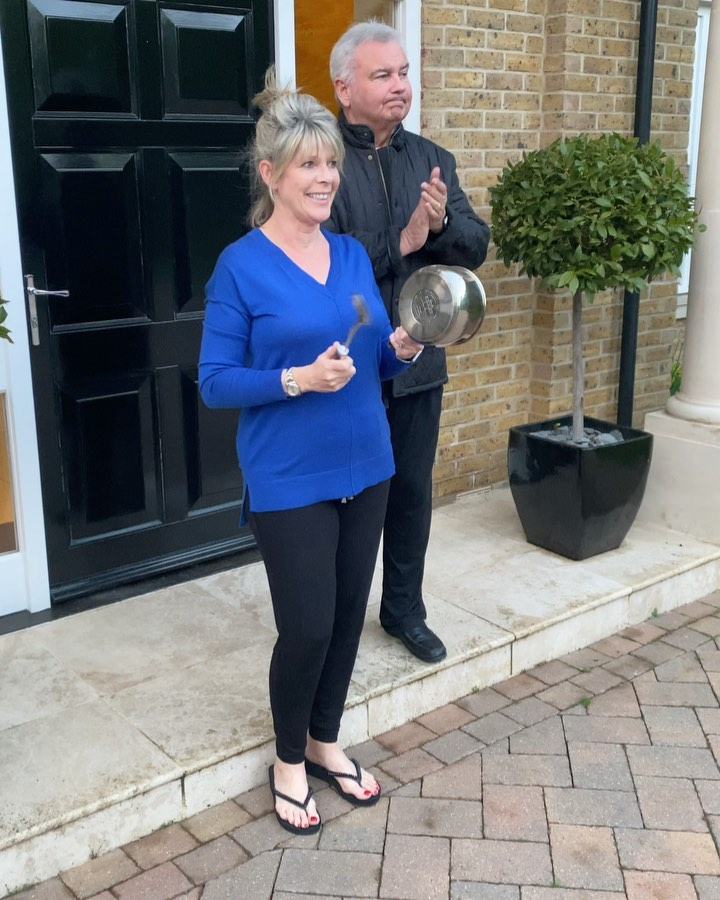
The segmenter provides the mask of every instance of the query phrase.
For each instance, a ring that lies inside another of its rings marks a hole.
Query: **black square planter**
[[[643,498],[651,459],[653,436],[647,432],[585,417],[585,425],[600,431],[619,430],[624,437],[624,441],[593,447],[580,447],[535,435],[536,431],[570,423],[571,416],[510,428],[508,447],[508,469],[511,492],[528,542],[575,560],[580,560],[618,547],[631,527]]]

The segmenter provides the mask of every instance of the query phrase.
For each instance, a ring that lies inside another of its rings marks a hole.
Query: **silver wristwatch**
[[[290,368],[286,370],[284,378],[284,385],[285,391],[288,397],[297,397],[302,393],[300,388],[294,377],[293,370],[294,369]]]

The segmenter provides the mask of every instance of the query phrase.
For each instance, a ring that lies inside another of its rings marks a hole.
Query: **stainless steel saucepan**
[[[399,316],[401,324],[416,342],[442,347],[462,343],[470,339],[481,326],[486,311],[486,299],[484,289],[478,277],[469,269],[459,266],[429,265],[418,270],[409,277],[401,289],[399,300]]]

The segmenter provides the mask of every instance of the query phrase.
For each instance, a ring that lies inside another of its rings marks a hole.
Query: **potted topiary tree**
[[[0,339],[4,339],[12,343],[12,340],[9,329],[3,325],[3,324],[7,317],[7,311],[3,307],[7,302],[0,295]]]
[[[584,417],[584,368],[582,348],[582,298],[592,299],[601,291],[618,288],[639,291],[651,280],[668,271],[677,274],[684,254],[693,244],[698,218],[683,175],[674,162],[656,143],[639,145],[637,139],[609,133],[594,137],[583,134],[558,140],[504,167],[497,185],[490,187],[494,243],[504,264],[520,263],[522,273],[539,278],[542,289],[567,290],[572,294],[573,400],[572,416],[510,429],[508,456],[510,486],[528,541],[577,560],[620,546],[642,501],[651,456],[652,436],[644,432]]]

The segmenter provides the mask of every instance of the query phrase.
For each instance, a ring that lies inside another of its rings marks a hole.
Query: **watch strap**
[[[285,392],[288,397],[298,397],[302,392],[294,376],[293,369],[292,367],[284,370],[282,379]]]

